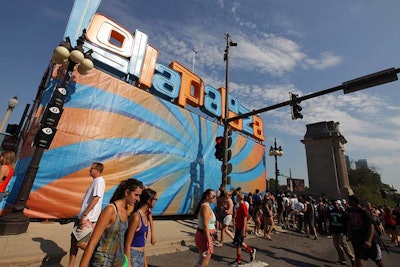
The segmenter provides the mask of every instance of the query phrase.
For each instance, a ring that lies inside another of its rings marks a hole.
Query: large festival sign
[[[192,213],[203,191],[208,188],[218,188],[221,181],[221,162],[214,158],[216,136],[223,135],[224,105],[229,104],[229,118],[249,111],[233,96],[229,96],[229,103],[224,103],[226,89],[205,85],[201,78],[176,61],[167,66],[157,63],[158,50],[148,43],[148,36],[138,30],[133,34],[109,18],[95,12],[97,5],[92,1],[76,1],[65,34],[74,38],[77,32],[85,29],[85,49],[92,49],[96,68],[84,76],[75,71],[69,84],[63,112],[50,148],[44,152],[25,212],[28,216],[36,218],[70,218],[77,214],[82,197],[92,180],[89,176],[89,168],[93,162],[102,162],[105,166],[106,191],[104,205],[108,202],[120,181],[134,177],[158,192],[158,201],[153,211],[153,215],[180,215]],[[246,192],[252,192],[257,188],[266,189],[265,151],[262,119],[256,115],[229,123],[233,130],[231,187],[240,187]],[[14,202],[34,151],[33,143],[43,111],[59,81],[58,68],[54,68],[50,78],[30,126],[17,164],[12,193],[7,200],[8,204]],[[94,5],[90,8],[81,8],[83,4]]]

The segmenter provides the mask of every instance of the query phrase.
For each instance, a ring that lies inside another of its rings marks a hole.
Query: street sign
[[[15,136],[5,136],[1,145],[4,150],[14,150],[15,148],[16,142],[17,144],[18,138]]]

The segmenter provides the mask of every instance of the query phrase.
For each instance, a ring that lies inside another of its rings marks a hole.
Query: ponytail
[[[203,204],[206,199],[207,196],[211,194],[210,193],[214,191],[213,189],[208,189],[204,192],[203,192],[202,196],[194,212],[195,213],[193,214],[197,216],[200,210],[201,205]]]

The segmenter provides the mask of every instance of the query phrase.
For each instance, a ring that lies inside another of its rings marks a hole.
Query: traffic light
[[[215,147],[216,151],[215,154],[215,158],[221,161],[223,161],[224,153],[224,138],[222,136],[218,136],[215,141],[216,141]]]
[[[8,124],[6,129],[6,133],[8,133],[12,135],[13,136],[18,136],[19,134],[19,125],[17,124]]]
[[[301,101],[297,99],[298,95],[296,94],[290,93],[290,97],[291,115],[293,120],[301,118],[300,119],[304,118],[302,112],[301,114],[302,108],[300,105],[300,103]]]
[[[229,127],[226,129],[227,133],[226,134],[227,138],[225,141],[227,142],[226,147],[227,151],[226,168],[224,165],[222,168],[223,177],[225,177],[228,185],[229,184],[231,183],[231,177],[228,175],[231,173],[232,169],[232,164],[230,163],[229,162],[231,158],[232,154],[231,148],[232,142],[232,131]]]
[[[230,148],[232,144],[232,131],[229,127],[227,130],[227,163],[231,158],[232,152]]]

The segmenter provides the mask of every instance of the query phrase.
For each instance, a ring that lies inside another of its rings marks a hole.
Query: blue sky
[[[132,32],[138,29],[149,35],[149,42],[159,50],[158,62],[166,65],[175,60],[192,69],[194,49],[198,51],[195,60],[195,71],[206,83],[216,87],[225,86],[225,64],[223,57],[226,43],[224,34],[229,33],[232,40],[239,45],[230,49],[230,92],[239,98],[242,104],[253,110],[289,100],[289,92],[305,95],[339,85],[346,81],[391,67],[400,68],[400,33],[398,29],[400,4],[398,0],[375,1],[371,0],[337,1],[256,0],[236,1],[185,0],[167,1],[114,0],[101,2],[98,12],[107,15]],[[325,121],[339,122],[341,132],[348,142],[345,146],[345,153],[353,160],[364,159],[381,174],[383,182],[392,185],[400,191],[398,168],[400,164],[400,81],[345,95],[341,91],[302,102],[304,120],[291,120],[289,106],[261,114],[264,121],[267,148],[272,145],[275,136],[285,155],[277,160],[281,174],[289,175],[290,168],[293,177],[307,179],[306,155],[304,145],[300,142],[304,137],[307,124]],[[31,104],[35,97],[40,80],[49,61],[53,50],[62,40],[73,1],[23,0],[17,1],[3,1],[0,11],[0,19],[3,25],[0,46],[2,53],[0,64],[0,116],[7,109],[7,99],[17,95],[20,102],[9,119],[8,123],[18,123],[27,103]],[[274,160],[267,155],[267,169],[269,177],[274,177]],[[280,184],[286,180],[281,176]]]

